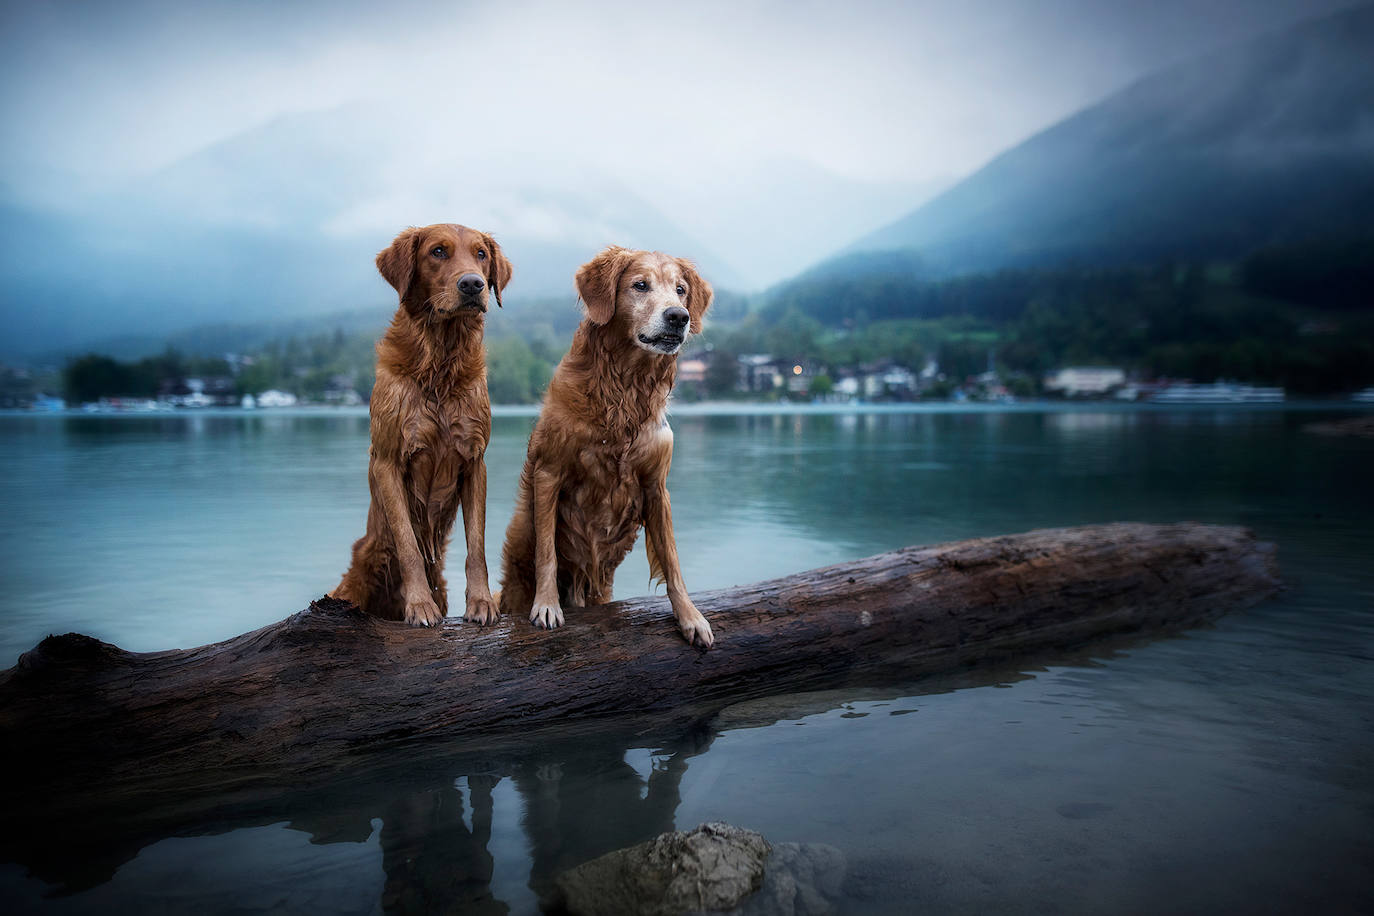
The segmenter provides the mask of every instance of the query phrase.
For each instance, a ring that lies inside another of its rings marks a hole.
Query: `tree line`
[[[709,361],[704,390],[686,394],[722,397],[736,394],[738,355],[761,352],[826,367],[831,374],[888,359],[917,371],[930,359],[955,383],[993,366],[1022,395],[1036,394],[1043,375],[1064,365],[1115,365],[1146,377],[1236,380],[1285,386],[1296,394],[1338,393],[1374,384],[1374,243],[1348,240],[1265,249],[1241,261],[1223,264],[1167,263],[1139,266],[1007,270],[932,280],[914,256],[900,252],[859,256],[852,272],[833,264],[752,298],[722,292],[705,335],[693,342],[690,354]],[[381,328],[293,336],[261,345],[231,362],[221,357],[196,357],[171,351],[129,363],[92,353],[70,362],[63,373],[69,402],[116,396],[154,398],[166,379],[231,375],[240,394],[280,389],[314,401],[343,379],[366,400],[373,382],[375,343]],[[537,402],[565,348],[577,315],[565,302],[541,304],[516,324],[488,329],[488,385],[494,403]]]
[[[1143,376],[1211,380],[1219,378],[1282,385],[1299,394],[1337,393],[1374,384],[1374,243],[1346,240],[1268,248],[1235,263],[1165,263],[1142,266],[1005,270],[946,279],[930,279],[909,253],[880,253],[853,261],[875,271],[848,273],[830,264],[809,282],[794,281],[770,292],[750,319],[713,331],[713,348],[724,353],[765,352],[845,368],[888,356],[914,369],[933,358],[950,378],[959,379],[985,371],[990,358],[999,373],[1036,380],[1063,365],[1115,365]]]

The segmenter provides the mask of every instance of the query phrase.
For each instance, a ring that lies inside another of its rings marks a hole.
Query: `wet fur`
[[[553,376],[531,439],[503,549],[501,612],[529,617],[548,627],[562,623],[561,608],[603,604],[611,599],[615,571],[632,548],[642,526],[648,529],[647,553],[653,575],[667,583],[674,614],[687,639],[708,646],[714,641],[708,624],[691,603],[681,579],[666,484],[674,440],[665,413],[677,370],[676,354],[654,353],[635,343],[635,335],[655,321],[654,309],[643,304],[633,309],[626,305],[631,282],[641,274],[654,276],[659,286],[670,286],[678,276],[688,289],[681,302],[690,316],[690,330],[697,333],[713,295],[710,287],[687,261],[654,253],[611,247],[577,272],[577,287],[588,311]],[[552,533],[553,556],[540,556],[540,525]],[[540,594],[540,574],[556,584],[556,595]],[[541,489],[549,495],[543,512],[538,497]],[[540,602],[552,605],[539,620]],[[659,304],[675,302],[663,292]]]
[[[460,226],[445,224],[404,231],[377,259],[378,270],[397,288],[401,300],[390,326],[378,344],[376,380],[371,399],[370,503],[365,534],[353,544],[352,563],[331,596],[350,601],[374,616],[428,626],[440,622],[448,610],[444,562],[448,540],[461,504],[467,538],[467,619],[480,623],[495,622],[496,610],[487,581],[484,541],[486,482],[484,455],[491,427],[483,342],[484,317],[489,293],[500,303],[500,292],[510,280],[511,268],[491,236]],[[487,284],[479,297],[463,296],[458,291],[457,278],[476,272]],[[431,256],[439,244],[452,253],[444,259]]]

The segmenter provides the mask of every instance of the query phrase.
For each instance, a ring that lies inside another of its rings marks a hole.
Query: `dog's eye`
[[[446,249],[441,245],[432,249],[431,253],[434,257],[443,259],[447,257]]]
[[[635,289],[642,292],[648,290],[649,286],[647,282],[641,279],[634,282],[632,287]]]
[[[676,291],[679,296],[685,296],[687,292],[686,288],[680,284],[676,287]]]
[[[477,260],[482,261],[486,260],[487,256],[485,250],[481,250],[479,249],[476,254]]]

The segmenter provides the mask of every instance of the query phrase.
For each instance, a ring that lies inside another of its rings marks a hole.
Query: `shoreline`
[[[1070,401],[1041,399],[1011,402],[932,401],[889,403],[798,403],[735,401],[669,402],[669,416],[717,416],[889,414],[1028,413],[1111,413],[1208,412],[1267,413],[1315,411],[1333,411],[1361,414],[1374,414],[1374,403],[1345,400],[1292,400],[1276,403],[1168,403],[1097,400]],[[149,410],[85,410],[81,408],[42,410],[15,408],[0,409],[0,417],[109,418],[268,417],[368,417],[368,406],[299,405],[291,407],[254,408],[228,407],[180,408]],[[492,417],[537,417],[540,404],[492,405]]]

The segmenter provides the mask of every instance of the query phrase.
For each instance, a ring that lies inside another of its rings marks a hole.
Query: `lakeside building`
[[[918,391],[918,377],[912,370],[891,360],[882,360],[877,362],[861,366],[859,372],[862,382],[863,398],[871,400],[912,400]]]
[[[261,408],[284,407],[296,406],[298,400],[294,394],[274,389],[270,389],[257,395],[256,400],[256,406]]]
[[[23,408],[34,406],[37,398],[42,397],[42,392],[38,392],[32,375],[28,369],[0,366],[0,409]]]
[[[193,408],[235,406],[239,403],[234,378],[227,376],[215,376],[207,378],[189,377],[182,379],[166,379],[160,384],[157,400],[161,404],[174,407]]]
[[[1044,389],[1048,392],[1060,392],[1064,397],[1103,396],[1127,383],[1125,370],[1113,367],[1066,367],[1046,376],[1043,383]]]
[[[739,375],[736,390],[753,393],[770,393],[781,387],[784,383],[778,362],[771,354],[758,353],[754,354],[740,354],[737,358]]]
[[[354,379],[351,374],[339,373],[331,376],[323,392],[323,402],[332,406],[357,406],[363,403],[363,399],[354,386]]]
[[[813,380],[823,372],[823,368],[808,360],[786,361],[779,367],[784,377],[787,390],[790,394],[801,395],[806,395],[810,393]]]
[[[700,385],[705,383],[708,364],[703,358],[692,358],[679,361],[677,379],[679,383]]]
[[[834,393],[840,400],[860,400],[879,401],[888,400],[905,401],[914,400],[927,384],[923,382],[923,376],[892,360],[883,360],[853,369],[841,369],[834,385]],[[938,371],[938,366],[931,374],[930,378],[934,378]]]

